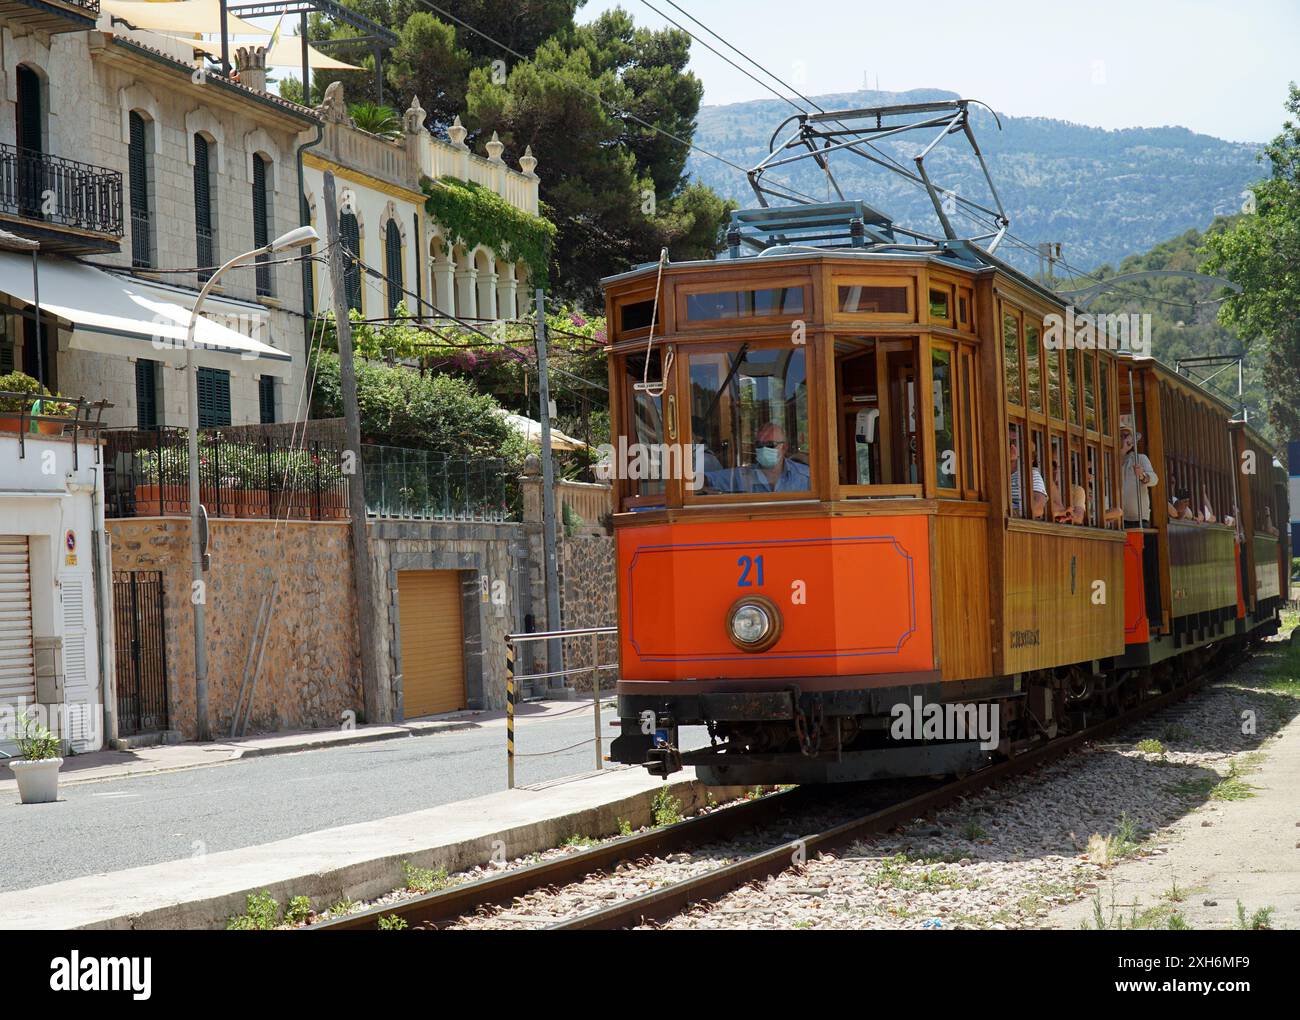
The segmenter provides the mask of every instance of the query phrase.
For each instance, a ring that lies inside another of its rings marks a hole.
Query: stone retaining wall
[[[362,711],[348,522],[281,522],[215,519],[210,520],[212,567],[208,575],[206,625],[208,657],[210,719],[215,737],[228,737],[262,598],[280,578],[247,733],[340,726],[344,710]],[[107,521],[113,570],[161,570],[163,583],[169,727],[189,739],[197,738],[188,518],[136,518]]]

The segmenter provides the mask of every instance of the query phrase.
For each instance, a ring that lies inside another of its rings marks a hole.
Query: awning
[[[220,34],[221,30],[220,0],[173,0],[169,2],[150,2],[146,0],[101,0],[101,9],[114,17],[124,20],[137,29],[179,34],[212,33]],[[241,34],[267,36],[271,31],[227,13],[226,20],[228,35]]]
[[[542,423],[528,417],[506,411],[498,408],[496,412],[505,419],[516,432],[524,436],[527,442],[540,445],[542,436]],[[586,449],[587,444],[552,427],[550,431],[552,449],[562,451],[573,451]]]
[[[268,51],[266,61],[268,67],[301,68],[301,36],[289,36],[280,38]],[[363,68],[327,55],[309,44],[308,49],[308,66],[313,70],[365,70]]]
[[[183,349],[191,316],[190,310],[177,303],[147,294],[142,286],[129,279],[73,260],[46,258],[38,260],[41,311],[71,323],[75,331],[142,341],[166,349]],[[262,358],[291,362],[290,354],[201,316],[196,323],[195,349],[237,354],[242,358]],[[0,291],[29,307],[34,300],[31,257],[0,250]]]

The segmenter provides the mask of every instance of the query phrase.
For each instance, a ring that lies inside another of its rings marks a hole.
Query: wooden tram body
[[[890,712],[899,704],[997,704],[1000,753],[1064,730],[1147,687],[1174,681],[1195,650],[1276,629],[1285,539],[1254,533],[1254,506],[1271,499],[1274,522],[1288,519],[1271,482],[1247,493],[1232,465],[1248,447],[1271,479],[1272,452],[1212,397],[1152,361],[1064,342],[1051,317],[1070,314],[1056,294],[988,255],[775,248],[753,257],[642,267],[606,281],[612,431],[617,448],[660,447],[663,478],[619,469],[614,482],[620,634],[619,735],[612,757],[665,773],[692,763],[706,782],[814,782],[967,771],[989,760],[993,751],[972,739],[893,739]],[[1143,450],[1163,477],[1152,493],[1151,527],[1128,531],[1107,512],[1121,505],[1120,418],[1136,420]],[[1244,528],[1168,520],[1165,463],[1189,485],[1206,485],[1220,520],[1235,499]],[[736,492],[735,479],[752,477],[765,421],[779,425],[792,486]],[[738,606],[758,600],[774,625],[761,647],[739,645],[730,628]],[[684,753],[676,747],[678,726],[708,724],[714,746]],[[1052,509],[1080,500],[1083,523],[1055,523]],[[1050,489],[1042,517],[1035,519],[1037,486]]]

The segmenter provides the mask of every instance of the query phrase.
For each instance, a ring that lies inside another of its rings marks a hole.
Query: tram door
[[[889,484],[919,484],[921,479],[919,464],[917,422],[916,364],[914,344],[910,341],[904,341],[899,349],[888,350],[886,354],[886,368],[889,398],[890,430],[891,440],[889,454],[891,477],[886,480]]]

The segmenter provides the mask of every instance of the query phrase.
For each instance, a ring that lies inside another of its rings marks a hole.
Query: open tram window
[[[664,448],[663,398],[653,387],[662,381],[661,351],[657,348],[648,354],[649,363],[647,372],[647,353],[630,354],[625,358],[624,399],[628,412],[627,431],[629,444],[647,452],[647,457],[636,462],[644,466],[649,477],[627,478],[624,509],[643,509],[664,506],[665,488],[664,475],[658,460]]]
[[[1065,439],[1060,435],[1053,435],[1050,439],[1050,459],[1047,481],[1049,506],[1048,511],[1050,520],[1059,523],[1069,520],[1069,510],[1065,502],[1064,477],[1066,466],[1066,458]]]
[[[864,485],[879,484],[883,479],[881,453],[884,444],[878,382],[877,351],[874,340],[837,339],[835,343],[836,358],[837,418],[839,425],[839,480],[842,485]]]
[[[1082,525],[1087,517],[1087,499],[1082,468],[1082,456],[1076,442],[1070,452],[1069,459],[1070,470],[1069,475],[1070,482],[1067,494],[1067,507],[1069,524]]]
[[[692,352],[687,355],[688,395],[691,441],[695,447],[698,482],[697,495],[790,493],[809,495],[812,490],[808,394],[804,348],[758,347],[745,343],[734,349]]]
[[[920,450],[922,437],[918,432],[920,409],[917,376],[917,342],[915,338],[891,339],[838,336],[834,339],[838,469],[838,482],[844,487],[871,487],[870,491],[848,491],[848,498],[921,495],[922,485]],[[946,420],[948,429],[956,432],[955,409],[950,407]],[[949,402],[955,399],[952,389],[952,360],[948,362]],[[949,465],[955,476],[956,465]]]
[[[1036,428],[1031,431],[1030,451],[1031,481],[1035,489],[1029,504],[1031,517],[1035,520],[1042,520],[1047,516],[1048,492],[1046,485],[1047,460],[1044,433],[1041,429]]]

